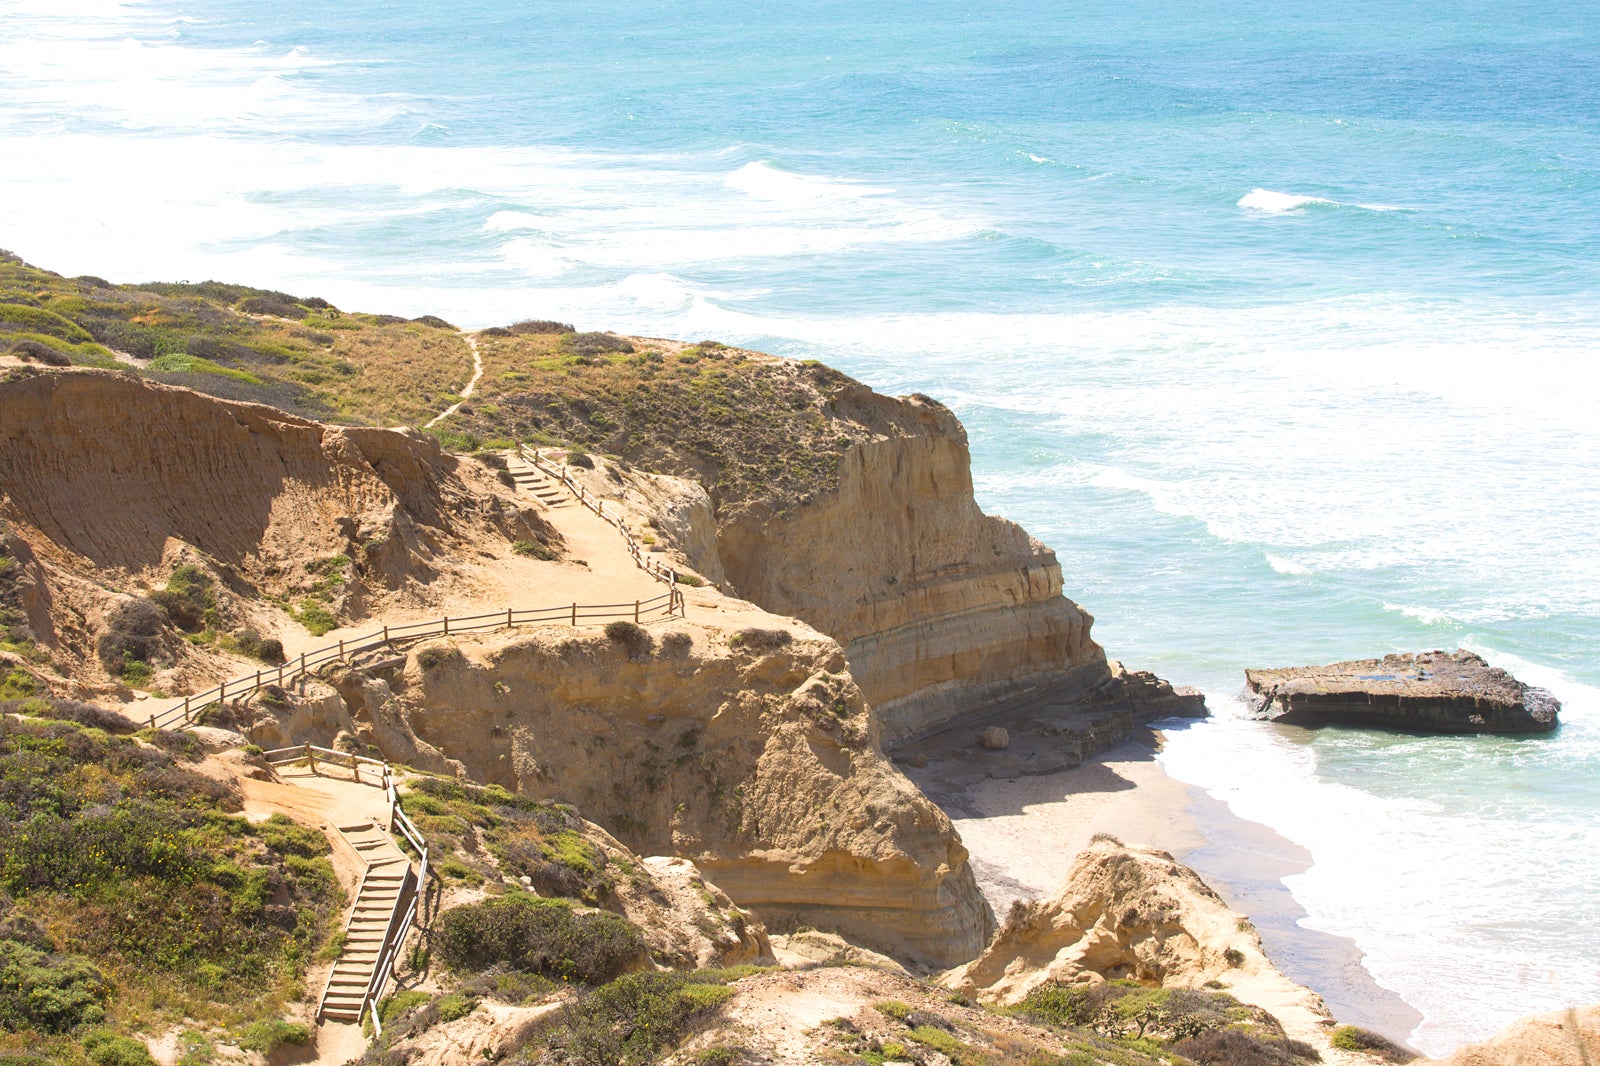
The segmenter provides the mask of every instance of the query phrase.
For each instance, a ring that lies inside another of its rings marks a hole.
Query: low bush
[[[309,309],[298,304],[293,297],[279,293],[272,293],[248,297],[238,302],[236,308],[243,313],[295,319],[304,319],[309,313]]]
[[[1260,1037],[1235,1029],[1213,1029],[1170,1045],[1172,1051],[1201,1066],[1300,1066],[1304,1063],[1321,1061],[1320,1053],[1310,1045],[1297,1041]]]
[[[270,1055],[280,1047],[286,1045],[302,1046],[311,1042],[312,1030],[306,1024],[278,1019],[262,1019],[251,1024],[240,1035],[238,1046],[246,1051],[255,1051]]]
[[[544,561],[554,561],[557,557],[557,553],[546,544],[536,540],[516,540],[512,547],[515,554]]]
[[[32,717],[74,722],[120,735],[125,735],[135,732],[139,728],[120,714],[97,705],[66,699],[36,697],[28,700],[0,702],[0,713],[22,713]]]
[[[1377,1055],[1388,1062],[1397,1063],[1409,1063],[1417,1057],[1399,1045],[1377,1033],[1352,1025],[1345,1025],[1335,1029],[1330,1038],[1332,1046],[1339,1049]]]
[[[721,983],[697,982],[695,973],[632,973],[577,999],[564,1011],[560,1027],[548,1038],[548,1046],[561,1055],[556,1061],[595,1066],[658,1062],[661,1053],[681,1043],[695,1022],[719,1007],[733,992]]]
[[[758,652],[773,652],[792,644],[793,636],[790,631],[749,627],[737,631],[729,640],[730,645]]]
[[[618,916],[605,912],[578,913],[567,903],[517,893],[447,910],[440,916],[435,947],[442,962],[456,972],[478,972],[500,965],[563,980],[599,985],[643,963],[648,954],[638,927]]]
[[[575,329],[572,325],[551,320],[526,320],[513,323],[505,333],[516,335],[537,334],[551,334],[576,333]]]
[[[654,649],[654,639],[648,631],[634,622],[623,620],[614,620],[605,626],[605,635],[613,642],[621,645],[626,649],[630,659],[641,660],[648,656]]]
[[[156,1066],[145,1044],[134,1038],[103,1031],[91,1033],[83,1039],[82,1046],[89,1060],[97,1066]]]
[[[0,1031],[20,1032],[31,1029],[43,1033],[65,1033],[82,1025],[98,1023],[103,1017],[108,988],[99,970],[82,957],[56,955],[34,944],[8,938],[0,940]]]
[[[218,621],[216,608],[215,581],[211,575],[192,565],[184,565],[177,568],[170,577],[165,588],[152,594],[151,599],[163,609],[174,624],[187,631],[194,632],[207,625],[215,627]]]
[[[562,338],[562,344],[565,349],[573,354],[581,356],[593,356],[608,352],[631,354],[636,350],[630,342],[611,334],[594,332],[584,333],[571,332]]]
[[[313,599],[305,598],[294,616],[303,627],[314,636],[321,636],[338,627],[338,620],[327,607]],[[281,644],[279,649],[281,654]]]
[[[168,658],[166,634],[167,615],[159,605],[149,599],[138,598],[123,602],[111,612],[96,646],[97,655],[107,670],[121,676],[128,661],[134,661],[147,664],[164,661]]]
[[[455,331],[457,328],[447,321],[437,316],[430,314],[411,319],[411,322],[433,328]]]
[[[71,365],[71,360],[69,356],[48,344],[29,338],[25,338],[14,341],[6,353],[18,358],[58,367]]]

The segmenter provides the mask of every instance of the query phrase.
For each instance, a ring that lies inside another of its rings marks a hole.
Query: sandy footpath
[[[1014,900],[1053,897],[1065,882],[1073,859],[1097,832],[1168,851],[1195,870],[1234,909],[1249,916],[1259,930],[1269,957],[1285,976],[1318,992],[1337,1018],[1404,1042],[1422,1016],[1391,991],[1379,986],[1361,964],[1361,953],[1353,941],[1300,926],[1305,912],[1281,879],[1309,868],[1310,855],[1266,826],[1238,818],[1220,801],[1166,774],[1157,758],[1161,734],[1147,732],[1072,770],[1031,777],[985,779],[953,793],[948,782],[911,767],[901,767],[948,812],[961,836],[981,888],[1002,921]]]

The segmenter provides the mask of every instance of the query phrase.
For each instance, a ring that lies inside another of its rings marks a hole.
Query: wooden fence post
[[[508,607],[507,614],[507,627],[509,628],[514,625],[513,618],[513,610]]]
[[[443,635],[449,635],[449,619],[447,616],[442,619],[443,629]]]
[[[571,616],[572,618],[571,625],[576,626],[578,622],[578,605],[575,601],[572,606],[572,612]]]
[[[383,628],[383,638],[386,645],[390,643],[389,628],[386,624]]]
[[[339,657],[342,661],[345,657],[344,640],[340,639],[338,643],[339,647]]]
[[[306,757],[310,771],[314,775],[317,773],[316,768],[316,760],[311,744],[307,743],[305,746]]]
[[[634,621],[637,624],[640,620],[640,600],[635,600]]]

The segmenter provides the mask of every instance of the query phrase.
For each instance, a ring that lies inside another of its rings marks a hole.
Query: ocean
[[[873,2],[755,5],[726,2],[314,4],[301,0],[0,0],[0,245],[56,271],[129,281],[222,278],[475,327],[546,316],[593,328],[728,342],[829,362],[889,392],[926,391],[950,404],[970,430],[979,502],[1020,522],[1059,552],[1068,592],[1097,616],[1096,634],[1112,655],[1209,692],[1215,719],[1170,736],[1165,768],[1307,849],[1312,868],[1287,880],[1311,927],[1355,939],[1373,976],[1424,1014],[1412,1043],[1438,1053],[1526,1013],[1600,999],[1600,376],[1600,5],[1592,0],[1346,0]],[[1274,728],[1241,718],[1242,670],[1462,645],[1562,698],[1564,727],[1546,739],[1438,738]]]

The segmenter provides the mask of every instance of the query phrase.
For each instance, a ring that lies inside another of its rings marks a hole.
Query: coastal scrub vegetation
[[[1260,1008],[1244,1004],[1224,992],[1201,989],[1145,987],[1130,979],[1087,985],[1049,982],[1032,991],[1013,1011],[1033,1023],[1073,1030],[1088,1030],[1121,1045],[1164,1055],[1169,1053],[1200,1066],[1291,1066],[1320,1061],[1320,1053],[1308,1044],[1289,1039],[1276,1019]]]
[[[403,807],[433,847],[447,856],[452,866],[441,865],[441,876],[459,881],[500,885],[525,883],[543,895],[597,906],[609,900],[619,873],[603,850],[582,834],[583,823],[573,808],[563,804],[540,803],[496,786],[476,786],[449,779],[426,776],[412,779]]]
[[[477,394],[453,419],[457,430],[481,440],[510,439],[570,447],[569,459],[586,451],[615,455],[648,468],[700,479],[723,514],[762,504],[780,511],[835,484],[840,459],[846,448],[869,439],[870,433],[857,421],[836,417],[841,391],[851,379],[824,366],[789,363],[707,341],[691,345],[598,333],[536,332],[513,328],[479,333],[479,352],[486,369]]]
[[[340,894],[323,834],[279,816],[255,826],[238,815],[239,799],[228,787],[185,766],[201,754],[192,737],[141,731],[90,705],[36,699],[5,705],[0,720],[0,1055],[27,1050],[64,1065],[122,1061],[144,1045],[128,1035],[181,1021],[235,1036],[281,1016],[284,1004],[301,997],[304,968],[325,939]]]
[[[449,402],[445,397],[464,383],[472,366],[470,348],[450,324],[429,315],[412,321],[394,316],[344,312],[322,299],[217,282],[114,285],[98,277],[67,278],[0,254],[0,353],[43,364],[114,368],[229,399],[265,403],[296,414],[340,423],[374,425],[421,424]]]
[[[761,504],[781,512],[833,486],[843,452],[873,436],[861,419],[837,416],[849,406],[850,378],[813,361],[799,364],[745,352],[708,339],[689,345],[575,330],[569,323],[530,319],[476,335],[485,371],[475,393],[446,424],[428,430],[447,449],[466,452],[511,446],[516,441],[610,454],[702,481],[722,514]],[[0,352],[34,363],[112,368],[226,398],[267,404],[299,415],[342,424],[420,426],[454,401],[474,364],[466,340],[442,319],[345,312],[321,299],[216,282],[114,285],[97,277],[68,278],[0,255]]]

